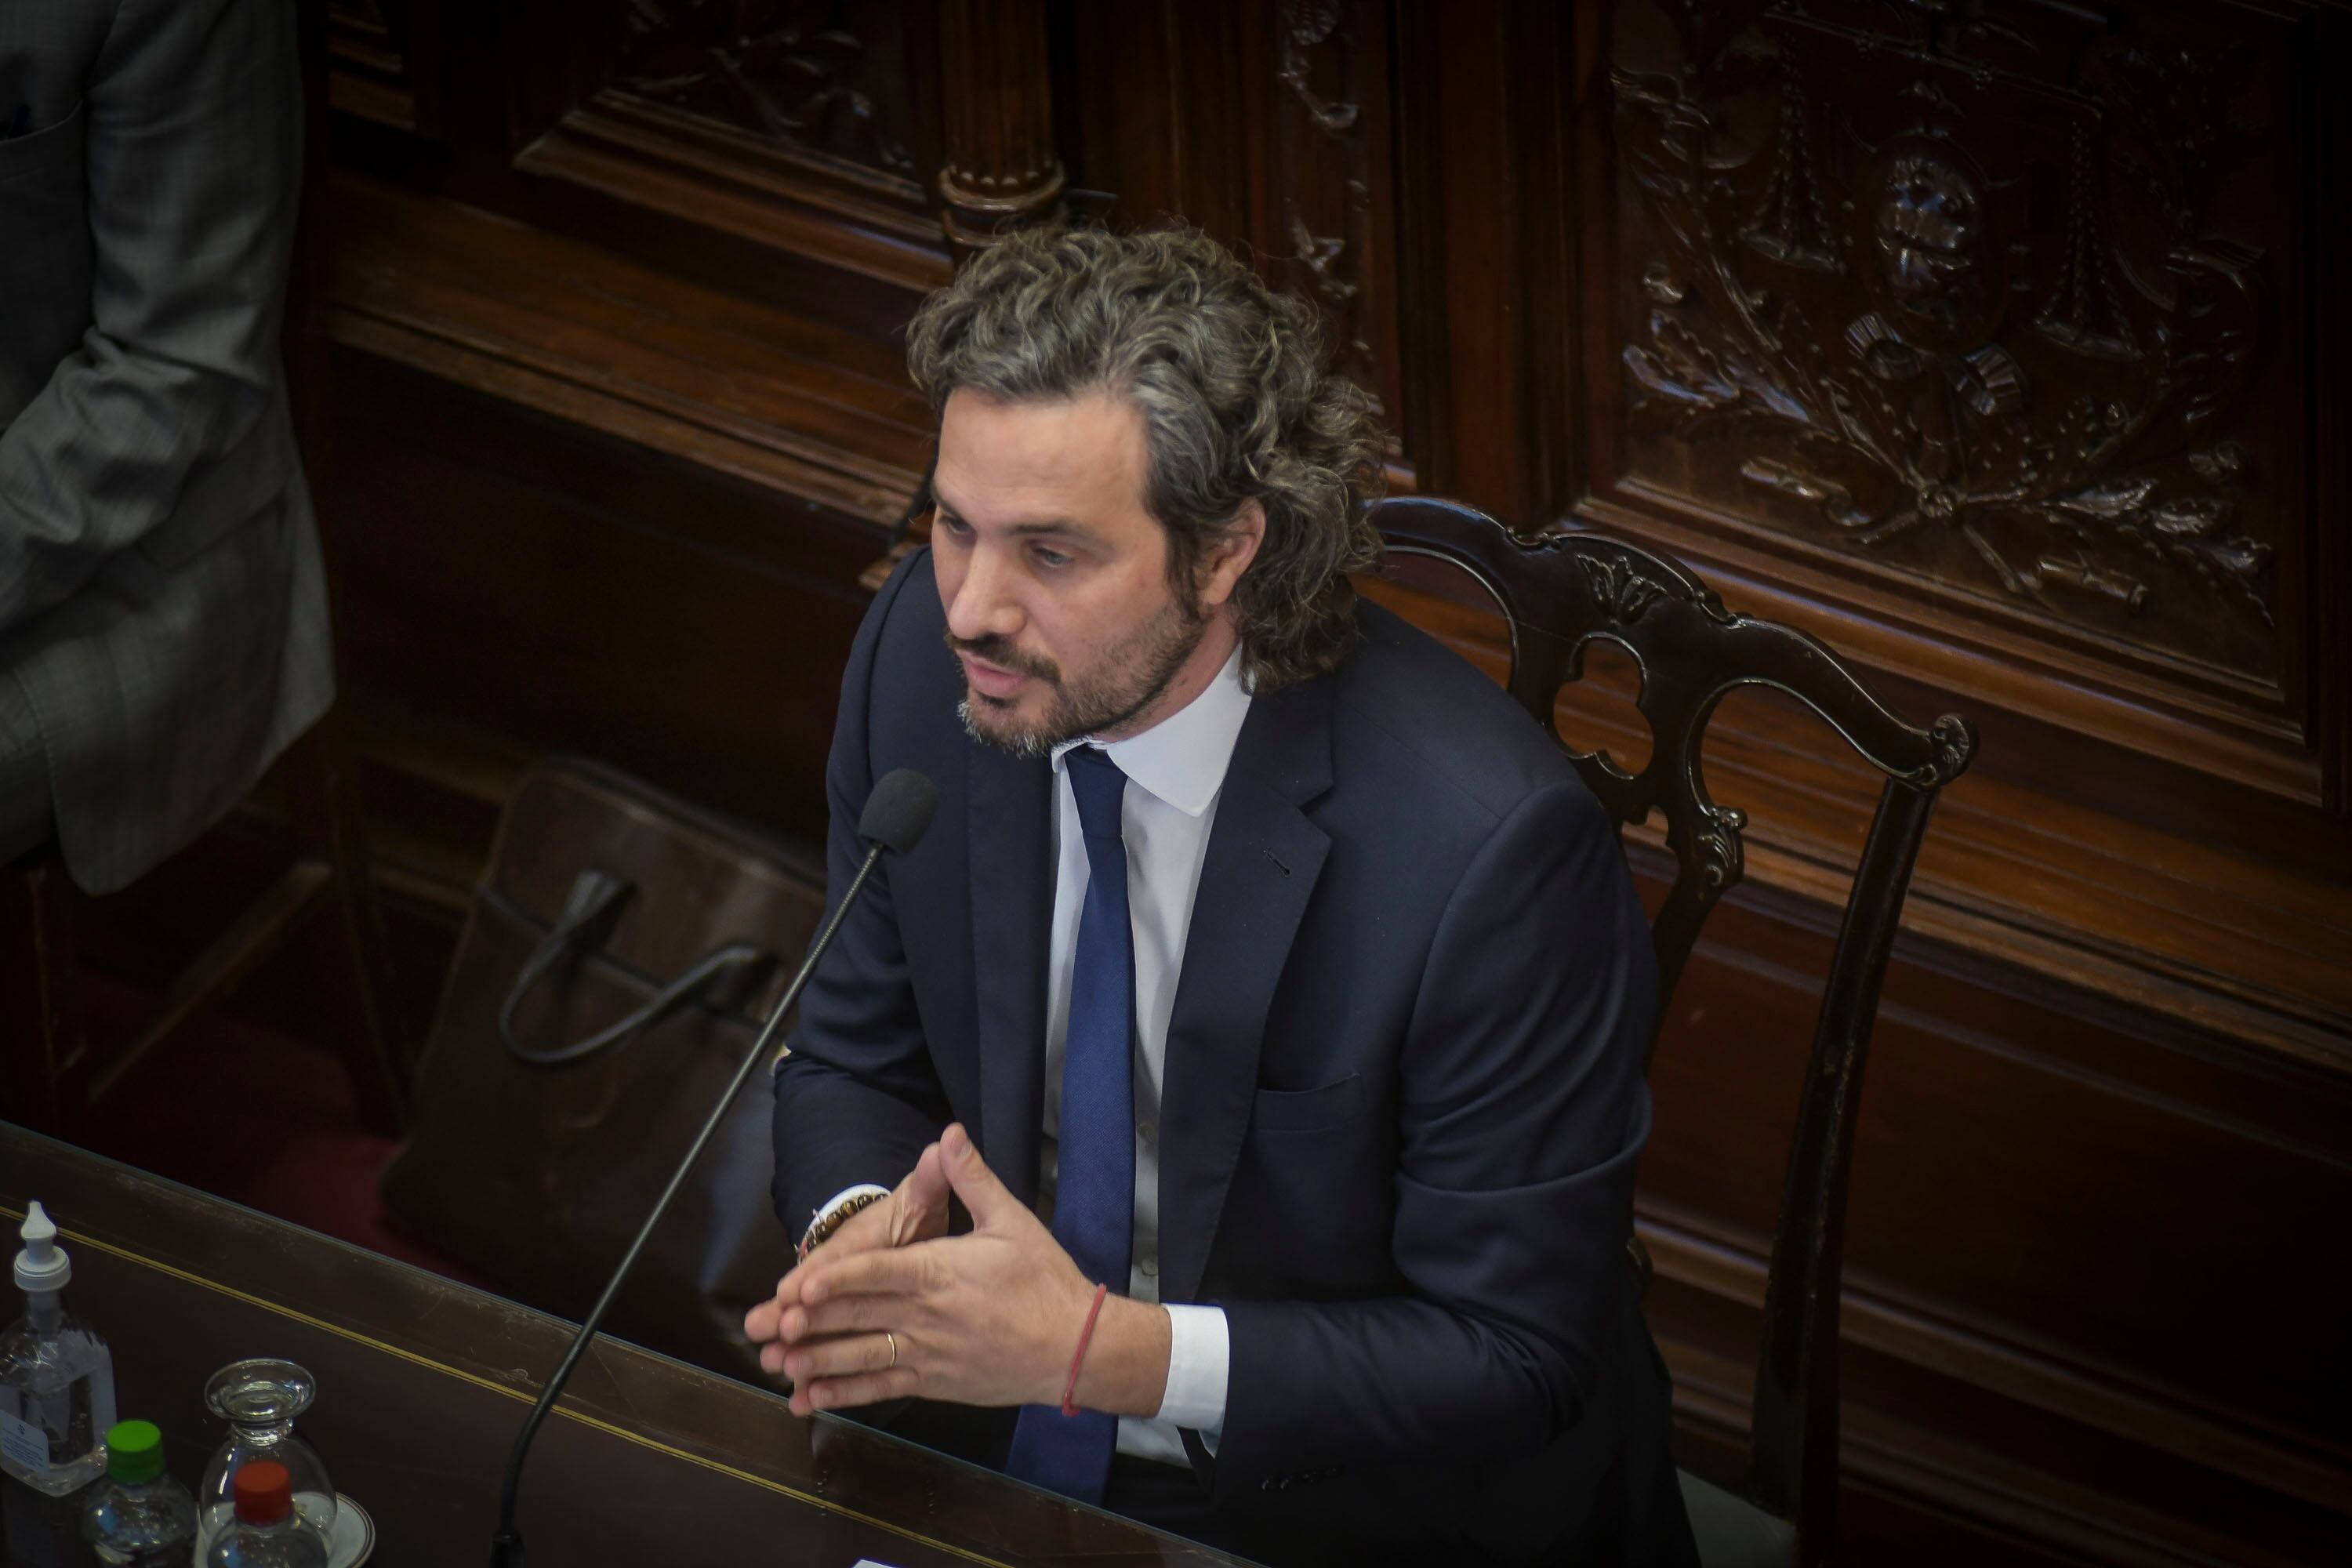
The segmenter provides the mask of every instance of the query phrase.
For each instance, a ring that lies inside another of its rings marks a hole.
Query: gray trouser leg
[[[54,819],[48,761],[36,713],[14,673],[0,668],[0,865],[5,865],[54,837]]]

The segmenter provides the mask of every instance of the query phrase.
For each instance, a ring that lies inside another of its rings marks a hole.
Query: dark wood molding
[[[2337,820],[2352,820],[2352,663],[2343,653],[2352,643],[2352,541],[2341,521],[2352,512],[2352,447],[2329,433],[2343,431],[2352,412],[2352,308],[2331,277],[2329,285],[2310,289],[2306,372],[2313,393],[2306,439],[2313,464],[2311,584],[2315,633],[2309,650],[2308,678],[2315,712],[2324,716],[2318,741],[2325,806]],[[2308,210],[2314,214],[2341,214],[2352,197],[2352,101],[2333,88],[2333,72],[2352,52],[2352,16],[2339,6],[2318,10],[2312,18],[2312,48],[2300,66],[2315,155]],[[2339,257],[2344,241],[2344,225],[2338,220],[2320,223]]]
[[[1403,374],[1398,352],[1393,205],[1373,195],[1393,189],[1391,36],[1386,7],[1371,0],[1333,5],[1321,0],[1286,0],[1275,10],[1276,146],[1270,163],[1276,188],[1276,233],[1255,237],[1267,261],[1278,260],[1278,281],[1321,309],[1334,367],[1373,397],[1378,416],[1391,426],[1402,402]]]
[[[324,5],[330,68],[325,89],[331,109],[409,136],[434,139],[443,134],[442,36],[440,30],[440,0],[327,0]]]
[[[2158,1013],[2178,1013],[2213,1025],[2218,1033],[2335,1072],[2352,1074],[2352,893],[2327,878],[2236,858],[2209,847],[2096,816],[1983,774],[1972,774],[1948,792],[1903,914],[1904,929]],[[1752,708],[1717,720],[1707,756],[1711,793],[1750,812],[1748,878],[1831,903],[1840,901],[1856,847],[1850,831],[1866,818],[1874,781],[1813,759],[1800,721]],[[1509,659],[1498,616],[1381,584],[1370,590],[1499,678]],[[1644,743],[1630,702],[1564,710],[1562,722],[1622,749]],[[1734,588],[1727,598],[1741,609],[1777,616],[1780,603],[1756,603]],[[2298,933],[2293,946],[2279,940],[2290,921]]]
[[[2054,647],[2025,650],[1985,636],[1964,611],[1923,605],[1915,596],[1859,587],[1812,566],[1797,564],[1700,530],[1690,510],[1673,500],[1627,487],[1612,499],[1588,498],[1574,509],[1580,522],[1654,541],[1750,597],[1758,611],[1802,626],[1876,669],[1923,683],[1977,692],[2012,711],[2113,747],[2192,768],[2264,795],[2316,806],[2325,799],[2325,778],[2318,755],[2279,726],[2253,726],[2225,704],[2200,704],[2160,684]]]
[[[2069,1568],[2086,1562],[2128,1568],[2302,1568],[2318,1558],[2249,1546],[2241,1532],[2186,1520],[2157,1502],[2128,1501],[2107,1489],[2064,1481],[2043,1468],[2017,1459],[1996,1440],[1956,1443],[1940,1431],[1931,1411],[1906,1420],[1864,1405],[1850,1408],[1845,1434],[1842,1518],[1879,1516],[1879,1525],[1849,1525],[1846,1560],[1979,1568],[1987,1562]],[[1703,1474],[1728,1478],[1748,1444],[1746,1369],[1737,1359],[1661,1331],[1659,1346],[1675,1380],[1676,1421],[1686,1463]]]
[[[472,148],[474,198],[538,222],[550,216],[528,193],[499,182],[503,164],[521,174],[570,185],[675,226],[684,245],[697,230],[770,254],[807,276],[835,270],[900,298],[898,311],[950,275],[948,242],[927,190],[940,153],[935,5],[925,0],[898,5],[851,0],[822,16],[803,6],[764,13],[737,26],[730,10],[687,0],[659,0],[625,9],[531,0],[499,29],[483,16],[468,16],[474,47],[498,37],[509,58],[499,79],[501,131],[512,152],[492,167]],[[585,212],[580,226],[593,233],[610,222]]]
[[[858,171],[830,171],[831,179],[809,178],[810,159],[782,157],[732,131],[695,123],[660,107],[614,99],[578,111],[518,155],[514,166],[523,173],[565,180],[665,215],[919,294],[943,282],[950,271],[939,223],[907,212],[892,189]]]
[[[1866,1284],[1849,1283],[1843,1302],[1843,1337],[1848,1344],[1901,1360],[2043,1413],[2229,1474],[2322,1508],[2339,1509],[2352,1493],[2352,1453],[2330,1453],[2272,1437],[2255,1421],[2206,1413],[2179,1390],[2147,1386],[2118,1370],[2006,1342],[1997,1325],[1959,1325],[1874,1290]],[[1767,1262],[1759,1247],[1719,1239],[1698,1217],[1645,1201],[1636,1226],[1661,1277],[1760,1312],[1764,1298]]]
[[[1395,41],[1396,186],[1393,200],[1398,237],[1399,354],[1406,372],[1400,405],[1390,412],[1391,426],[1430,494],[1460,494],[1446,468],[1456,399],[1444,303],[1449,279],[1444,204],[1447,174],[1442,140],[1449,110],[1427,68],[1444,44],[1444,31],[1434,8],[1406,5],[1397,9]]]
[[[1066,176],[1054,141],[1053,89],[1043,0],[942,0],[940,59],[947,153],[937,180],[942,224],[953,243],[965,247],[982,246],[1004,229],[1055,221],[1064,214]]]
[[[346,177],[334,194],[348,236],[338,252],[331,328],[337,342],[468,389],[887,528],[921,477],[930,432],[928,408],[906,384],[897,355],[831,329],[696,288],[550,235],[524,236],[488,216]]]

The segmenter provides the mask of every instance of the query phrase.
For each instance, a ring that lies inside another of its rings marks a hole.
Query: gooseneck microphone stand
[[[784,1019],[886,850],[906,853],[924,835],[938,798],[930,780],[911,770],[897,770],[877,783],[861,816],[858,833],[869,842],[868,850],[835,912],[812,944],[801,966],[624,1255],[520,1428],[512,1448],[502,1483],[498,1527],[493,1538],[492,1568],[526,1568],[526,1550],[514,1523],[521,1473],[532,1441],[628,1278],[642,1251],[736,1098],[761,1061],[768,1057]]]

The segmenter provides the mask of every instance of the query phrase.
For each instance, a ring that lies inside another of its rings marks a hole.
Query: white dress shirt
[[[1197,889],[1221,788],[1250,701],[1236,648],[1210,685],[1186,707],[1138,735],[1099,746],[1129,780],[1122,800],[1122,833],[1129,863],[1129,898],[1135,973],[1136,1053],[1131,1074],[1136,1121],[1132,1262],[1126,1293],[1139,1301],[1159,1302],[1158,1196],[1160,1110],[1167,1037]],[[1216,1307],[1166,1303],[1172,1331],[1164,1398],[1155,1419],[1121,1418],[1118,1427],[1118,1452],[1189,1466],[1178,1430],[1197,1429],[1213,1451],[1222,1426],[1227,1394],[1230,1346],[1225,1313]],[[1075,796],[1064,780],[1067,750],[1088,742],[1072,742],[1054,752],[1058,832],[1048,976],[1040,1212],[1049,1216],[1055,1184],[1059,1106],[1077,929],[1090,875]]]
[[[1137,1126],[1131,1263],[1126,1295],[1159,1304],[1158,1193],[1160,1115],[1166,1044],[1195,898],[1219,795],[1251,699],[1236,647],[1208,688],[1182,709],[1140,734],[1099,745],[1129,780],[1122,799],[1122,833],[1129,863],[1129,898],[1135,971],[1136,1052],[1131,1077]],[[1162,1403],[1154,1419],[1120,1418],[1116,1445],[1119,1453],[1189,1466],[1179,1430],[1196,1429],[1213,1453],[1221,1433],[1229,1382],[1230,1343],[1226,1316],[1221,1308],[1162,1302],[1171,1322],[1170,1363]],[[1065,755],[1080,740],[1055,747],[1052,760],[1056,804],[1055,887],[1050,933],[1039,1213],[1050,1223],[1057,1170],[1059,1106],[1077,929],[1090,872],[1074,795],[1065,782]],[[836,1195],[820,1213],[863,1191],[887,1196],[887,1188],[860,1184]]]

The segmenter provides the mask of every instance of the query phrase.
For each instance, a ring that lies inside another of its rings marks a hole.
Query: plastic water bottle
[[[100,1563],[118,1568],[189,1568],[194,1560],[197,1512],[192,1493],[164,1471],[161,1433],[156,1425],[140,1419],[117,1423],[106,1433],[107,1479],[93,1489],[84,1510],[83,1532]]]
[[[61,1293],[71,1278],[70,1260],[56,1241],[57,1230],[39,1202],[30,1203],[20,1233],[25,1247],[15,1256],[14,1279],[26,1298],[26,1311],[0,1339],[0,1470],[54,1498],[78,1490],[103,1474],[107,1460],[101,1438],[116,1421],[114,1380],[110,1349],[93,1327],[65,1310]]]
[[[315,1525],[294,1510],[290,1475],[285,1467],[270,1460],[256,1460],[243,1466],[234,1475],[235,1521],[213,1540],[206,1552],[204,1568],[328,1568],[329,1545]]]

